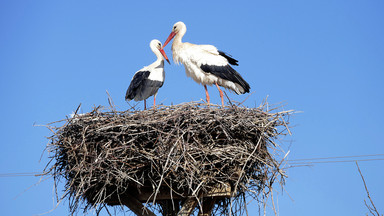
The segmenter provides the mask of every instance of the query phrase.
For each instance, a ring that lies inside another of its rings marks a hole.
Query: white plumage
[[[135,73],[127,90],[125,98],[128,101],[132,100],[139,101],[144,100],[144,109],[146,109],[146,99],[154,94],[154,108],[156,103],[156,96],[159,88],[163,85],[165,77],[164,64],[163,56],[169,63],[169,61],[164,51],[163,51],[161,42],[158,40],[152,40],[150,43],[150,47],[151,49],[157,57],[156,61],[150,65],[143,68]]]
[[[241,76],[238,72],[233,69],[229,64],[237,65],[237,61],[225,53],[220,51],[215,47],[211,45],[199,45],[188,43],[183,43],[182,38],[186,32],[186,25],[182,22],[177,22],[173,27],[172,31],[163,46],[164,47],[174,38],[172,46],[173,59],[175,63],[180,63],[184,64],[186,75],[192,78],[196,82],[204,85],[207,101],[209,104],[209,96],[206,85],[210,85],[215,84],[220,92],[222,104],[224,106],[223,98],[223,94],[219,86],[220,86],[233,91],[238,94],[243,94],[249,92],[250,86]]]

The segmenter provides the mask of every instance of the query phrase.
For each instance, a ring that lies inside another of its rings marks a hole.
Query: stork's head
[[[172,32],[175,32],[176,34],[180,32],[181,31],[186,31],[186,25],[182,22],[180,21],[178,22],[173,25]]]
[[[162,47],[162,45],[160,41],[156,39],[155,39],[151,41],[150,44],[151,49],[154,50],[154,48],[160,51],[160,52],[166,61],[170,64],[170,62],[164,51]]]
[[[165,42],[163,46],[164,48],[175,36],[176,35],[181,35],[181,36],[185,34],[186,30],[186,25],[182,22],[180,21],[178,22],[173,25],[172,31],[169,36]]]

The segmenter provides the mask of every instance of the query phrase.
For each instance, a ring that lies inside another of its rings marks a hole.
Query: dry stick
[[[291,131],[290,131],[288,126],[287,126],[286,122],[280,113],[279,116],[283,122],[285,127],[286,127],[287,131],[288,131],[289,135],[292,135]]]
[[[233,107],[232,101],[231,101],[226,92],[225,90],[224,93],[228,100],[231,106]]]
[[[113,112],[115,109],[115,105],[112,98],[109,93],[107,89],[106,92],[108,96],[108,102]]]
[[[79,110],[81,106],[81,103],[80,103],[77,108],[74,114],[74,117],[76,115]]]
[[[277,215],[275,203],[273,197],[273,195],[272,182],[270,186],[268,187],[270,187],[269,191],[270,189],[271,198],[271,202],[272,202],[274,214]]]
[[[256,91],[252,92],[249,94],[247,96],[243,101],[238,104],[241,105],[247,100],[248,100],[249,97],[255,93],[255,92]]]
[[[371,213],[371,214],[376,215],[374,214],[375,213],[379,216],[380,216],[380,215],[373,202],[370,196],[365,180],[362,174],[357,161],[355,162],[361,177],[364,184],[365,189],[368,197],[373,207],[374,212],[374,213],[372,211],[371,210],[372,206],[371,208],[369,205],[367,205],[366,201],[365,203],[367,207],[370,211]]]
[[[238,184],[243,173],[246,165],[247,165],[247,163],[251,157],[256,151],[259,145],[261,140],[261,135],[260,137],[256,145],[256,146],[252,152],[248,157],[244,164],[244,165],[239,175],[239,177],[235,185],[235,189],[233,193],[234,194],[236,194],[237,190]],[[231,197],[230,201],[231,205],[230,203],[231,208],[230,211],[230,216],[232,212],[232,197]]]
[[[246,212],[246,215],[249,216],[247,206],[245,195],[246,194],[241,195],[243,196],[244,208]]]
[[[161,176],[158,186],[154,195],[153,204],[155,204],[155,201],[161,185],[162,181],[163,181],[164,173],[167,168],[169,160],[175,146],[175,145],[173,146],[172,147],[168,155],[168,157],[166,163],[163,168],[163,174],[162,172]]]

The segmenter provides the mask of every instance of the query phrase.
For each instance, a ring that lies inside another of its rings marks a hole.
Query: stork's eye
[[[176,26],[174,26],[173,28],[175,31],[176,27]]]

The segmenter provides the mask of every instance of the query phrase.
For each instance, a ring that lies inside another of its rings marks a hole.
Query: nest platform
[[[248,198],[260,200],[269,194],[274,181],[284,182],[285,175],[281,167],[282,154],[276,140],[289,133],[288,124],[291,111],[283,111],[269,110],[266,104],[256,108],[250,108],[235,106],[222,107],[198,102],[191,102],[183,104],[167,106],[159,106],[155,109],[139,111],[132,108],[126,111],[119,111],[97,107],[88,113],[78,114],[48,126],[53,133],[47,148],[52,159],[45,170],[45,175],[53,176],[56,183],[64,179],[65,185],[64,193],[59,197],[69,200],[71,214],[75,214],[82,205],[84,213],[92,207],[99,211],[105,207],[120,205],[128,206],[136,215],[156,215],[152,212],[157,212],[163,215],[244,215]]]

